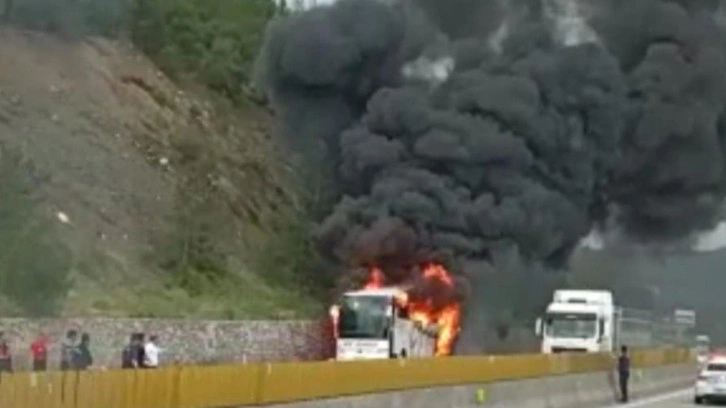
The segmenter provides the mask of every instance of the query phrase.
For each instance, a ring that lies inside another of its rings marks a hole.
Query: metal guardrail
[[[619,344],[628,344],[632,348],[656,348],[669,346],[672,347],[690,347],[694,344],[695,338],[692,338],[688,327],[669,317],[658,316],[654,313],[650,311],[623,308],[619,310],[620,316],[619,322],[621,326],[619,332],[625,337],[619,340]]]

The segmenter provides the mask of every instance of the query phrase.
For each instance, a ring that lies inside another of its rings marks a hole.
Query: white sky
[[[694,250],[703,252],[708,251],[712,251],[726,247],[726,222],[722,222],[712,231],[699,237],[699,238],[693,248]]]

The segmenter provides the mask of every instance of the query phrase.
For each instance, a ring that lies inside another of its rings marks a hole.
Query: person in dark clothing
[[[66,333],[66,337],[63,341],[61,345],[61,362],[60,366],[61,370],[68,370],[73,368],[73,363],[74,355],[77,351],[78,344],[77,343],[77,332],[74,330],[70,330]]]
[[[124,369],[131,369],[136,367],[136,362],[135,353],[136,349],[135,345],[137,337],[135,333],[130,336],[129,341],[122,351],[122,363],[121,367]]]
[[[3,333],[0,333],[0,373],[13,373],[12,357],[9,345],[5,339]]]
[[[81,340],[79,346],[74,350],[73,355],[73,365],[74,369],[79,370],[86,370],[93,365],[93,360],[92,355],[90,349],[90,335],[87,333],[82,333]]]
[[[145,333],[137,333],[137,338],[135,344],[135,350],[134,354],[135,358],[136,368],[145,368],[145,347],[144,349],[145,341]]]
[[[623,345],[621,348],[621,353],[618,359],[618,372],[621,401],[625,403],[629,401],[628,389],[628,383],[630,375],[630,358],[628,354],[628,347]]]

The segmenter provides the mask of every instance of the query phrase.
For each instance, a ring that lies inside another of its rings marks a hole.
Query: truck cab
[[[544,317],[537,320],[536,329],[537,333],[542,339],[541,348],[543,353],[580,352],[599,352],[612,350],[616,340],[614,322],[615,310],[611,291],[579,290],[558,290],[554,292],[553,300],[548,306]]]
[[[406,308],[400,306],[396,299],[402,293],[398,288],[381,288],[348,292],[343,295],[337,307],[336,330],[336,360],[361,360],[418,357],[429,357],[434,355],[436,332],[435,328],[426,329],[409,319]]]

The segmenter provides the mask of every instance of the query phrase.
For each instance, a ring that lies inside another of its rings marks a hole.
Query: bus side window
[[[409,318],[409,314],[407,309],[405,308],[398,307],[397,310],[397,317],[401,319],[407,319]]]

